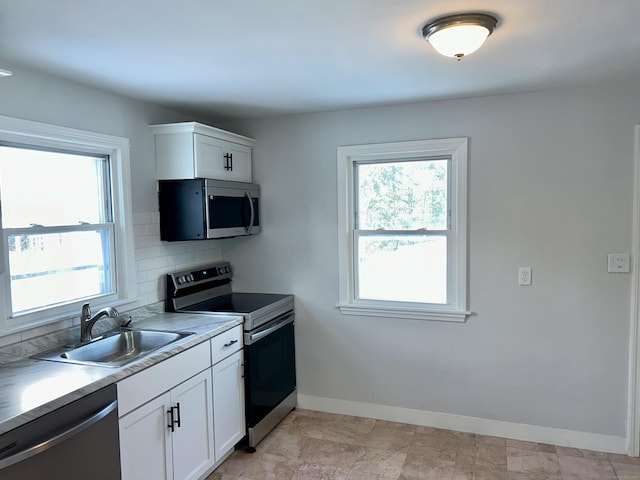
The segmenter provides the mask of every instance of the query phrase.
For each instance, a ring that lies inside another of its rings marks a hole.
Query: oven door
[[[245,333],[245,376],[246,410],[247,423],[250,429],[254,427],[282,403],[296,389],[294,334],[294,313],[290,312],[253,331]]]

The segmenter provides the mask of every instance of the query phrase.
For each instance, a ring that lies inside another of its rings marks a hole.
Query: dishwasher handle
[[[112,412],[116,410],[118,404],[117,399],[99,411],[64,431],[52,437],[4,459],[0,460],[0,471],[3,469],[44,452],[66,440],[77,435],[104,418]]]

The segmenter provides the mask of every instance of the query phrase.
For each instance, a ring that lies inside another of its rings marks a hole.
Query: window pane
[[[110,230],[83,231],[45,234],[8,235],[13,312],[18,313],[37,308],[58,304],[111,292],[110,275],[108,271],[110,244]]]
[[[107,158],[98,158],[90,156],[28,149],[5,146],[0,146],[0,190],[2,197],[3,228],[21,228],[36,224],[46,226],[77,225],[81,223],[99,224],[111,221],[108,207],[109,195],[107,172]]]
[[[447,239],[446,235],[432,236],[406,236],[376,235],[374,236],[360,236],[357,241],[358,275],[358,287],[357,298],[361,299],[446,304],[447,298]]]
[[[416,230],[422,228],[433,230],[446,230],[448,206],[447,201],[448,179],[448,159],[430,160],[357,164],[357,228],[363,230],[385,229],[390,230]]]

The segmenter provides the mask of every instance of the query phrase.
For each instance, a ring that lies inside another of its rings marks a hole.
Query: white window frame
[[[337,306],[342,314],[425,320],[464,322],[471,313],[467,308],[467,151],[468,138],[451,138],[449,139],[425,140],[364,145],[342,146],[337,148],[338,212],[338,252],[339,298]],[[355,295],[355,234],[355,166],[359,162],[411,160],[432,157],[447,157],[451,159],[449,200],[451,233],[447,250],[447,304],[421,304],[387,301],[357,299]]]
[[[114,294],[102,296],[90,302],[95,310],[104,306],[122,306],[137,301],[131,194],[129,139],[16,118],[0,116],[0,141],[31,146],[82,152],[89,154],[108,155],[111,181],[115,252],[115,285]],[[12,317],[10,302],[10,280],[6,248],[7,236],[2,229],[0,217],[0,296],[3,300],[0,306],[0,335],[6,334],[69,318],[78,317],[83,301],[74,302]],[[34,192],[34,194],[46,196],[47,192]],[[50,185],[54,190],[57,185]]]

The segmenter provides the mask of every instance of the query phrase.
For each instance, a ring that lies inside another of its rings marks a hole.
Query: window
[[[466,224],[467,140],[463,138],[338,147],[339,259],[339,309],[346,314],[452,321],[464,321],[468,313],[466,307]]]
[[[0,277],[0,284],[5,299],[0,320],[0,329],[11,331],[79,314],[81,304],[90,301],[96,306],[121,304],[133,298],[135,281],[133,274],[133,246],[129,199],[128,140],[0,116],[0,196],[2,220],[2,263],[5,271]]]

